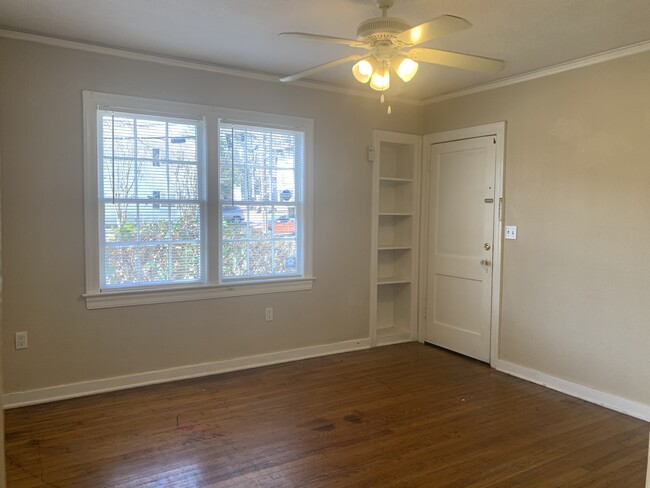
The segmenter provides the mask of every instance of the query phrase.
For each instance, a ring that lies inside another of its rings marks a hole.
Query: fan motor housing
[[[396,34],[403,32],[411,27],[409,23],[402,19],[394,17],[377,17],[375,18],[367,19],[360,24],[357,30],[357,40],[368,40],[377,41],[390,39]]]

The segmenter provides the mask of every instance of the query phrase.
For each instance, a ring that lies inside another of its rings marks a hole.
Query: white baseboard
[[[288,350],[277,352],[185,366],[109,378],[10,393],[3,395],[5,409],[13,408],[118,390],[215,374],[304,359],[370,348],[370,338],[364,338],[334,343]]]
[[[589,402],[597,404],[610,409],[645,421],[650,423],[650,405],[643,404],[562,379],[536,370],[503,360],[497,359],[490,364],[497,370],[511,375],[552,389]]]

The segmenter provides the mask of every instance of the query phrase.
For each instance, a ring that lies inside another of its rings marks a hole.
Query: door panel
[[[495,184],[496,150],[492,136],[431,145],[431,191],[429,205],[429,259],[427,299],[426,341],[484,361],[490,361],[490,347],[492,262]]]

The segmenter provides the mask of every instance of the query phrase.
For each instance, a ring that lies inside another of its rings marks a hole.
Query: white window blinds
[[[312,287],[311,219],[313,120],[304,118],[85,91],[83,95],[84,123],[84,188],[85,197],[86,303],[89,308],[97,308],[307,290]]]
[[[219,140],[220,252],[221,279],[226,280],[300,276],[303,272],[304,236],[303,191],[304,131],[257,126],[221,121],[219,127]]]
[[[100,287],[107,288],[174,283],[198,282],[203,280],[203,265],[202,224],[205,205],[205,196],[203,189],[202,121],[98,109],[98,149],[100,257]]]

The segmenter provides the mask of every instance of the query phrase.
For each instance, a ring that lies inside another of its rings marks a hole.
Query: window
[[[302,206],[302,172],[303,134],[299,131],[258,127],[224,122],[220,124],[220,197],[222,205],[221,256],[221,275],[223,280],[271,276],[291,276],[300,274],[302,260],[300,254],[303,217]]]
[[[307,119],[88,92],[84,92],[85,156],[87,307],[92,308],[309,289],[311,285],[311,211],[310,196],[312,121]]]
[[[100,286],[106,289],[142,285],[154,285],[203,281],[202,217],[205,207],[205,193],[200,185],[203,163],[199,149],[201,145],[202,121],[105,110],[98,110],[98,156],[97,160],[99,177],[99,251]]]

